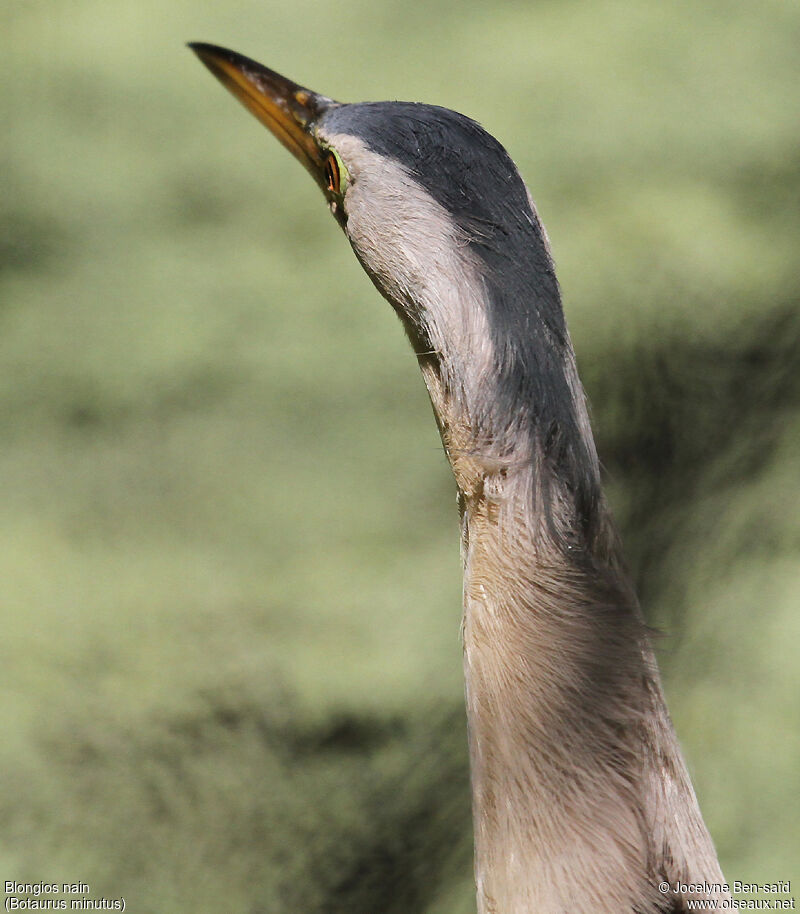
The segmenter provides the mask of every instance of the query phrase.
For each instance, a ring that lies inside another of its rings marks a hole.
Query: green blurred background
[[[87,881],[94,896],[124,896],[131,912],[469,912],[474,910],[459,636],[460,575],[454,491],[419,375],[397,320],[363,274],[308,176],[181,46],[188,39],[231,46],[317,90],[344,100],[417,98],[468,112],[505,143],[530,185],[550,234],[612,500],[649,621],[665,630],[659,651],[673,716],[729,880],[797,879],[800,811],[800,309],[800,5],[786,2],[521,2],[231,1],[214,7],[184,0],[29,0],[0,7],[3,134],[0,143],[0,506],[2,733],[0,748],[0,880]]]

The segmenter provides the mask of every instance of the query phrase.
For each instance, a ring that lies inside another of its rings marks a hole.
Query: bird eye
[[[331,194],[340,195],[340,170],[336,155],[330,150],[325,162],[324,171],[327,189]]]

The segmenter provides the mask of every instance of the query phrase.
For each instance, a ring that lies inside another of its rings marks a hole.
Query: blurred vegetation
[[[231,46],[320,91],[345,99],[417,98],[469,112],[506,144],[532,189],[550,234],[613,501],[648,618],[665,632],[660,651],[670,703],[705,813],[730,880],[798,879],[800,800],[800,465],[800,151],[800,6],[783,2],[514,2],[231,2],[208,9],[187,1],[30,0],[0,7],[3,130],[0,211],[0,559],[3,587],[0,879],[88,881],[94,895],[123,896],[136,912],[468,912],[474,909],[459,640],[460,576],[454,494],[421,382],[397,321],[364,276],[306,174],[210,77],[181,43],[194,38]]]

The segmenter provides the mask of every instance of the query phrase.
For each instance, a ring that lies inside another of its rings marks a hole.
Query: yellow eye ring
[[[330,195],[337,198],[342,198],[347,188],[349,181],[349,175],[347,169],[339,156],[335,150],[329,147],[325,150],[326,154],[323,167],[326,192]]]

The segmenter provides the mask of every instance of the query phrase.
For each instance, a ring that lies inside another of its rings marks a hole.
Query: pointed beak
[[[326,185],[324,174],[324,155],[313,133],[313,127],[317,119],[336,102],[297,84],[264,66],[238,53],[206,43],[190,43],[189,46],[206,66],[235,97],[265,125],[286,148],[301,162],[324,189]]]

